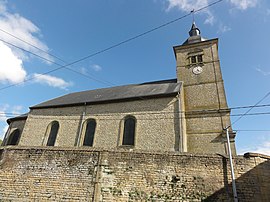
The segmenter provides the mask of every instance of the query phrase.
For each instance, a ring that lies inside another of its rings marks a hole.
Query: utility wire
[[[137,35],[127,39],[121,42],[115,44],[106,48],[96,52],[88,55],[72,62],[65,65],[62,65],[59,67],[49,71],[41,74],[40,76],[43,75],[45,75],[53,72],[67,67],[73,65],[82,61],[103,53],[120,46],[136,39],[144,36],[150,33],[160,29],[185,18],[190,15],[201,11],[205,9],[215,5],[223,1],[224,0],[218,0],[203,7],[196,10],[192,10],[191,12],[180,17],[175,19],[156,27]],[[15,86],[19,85],[19,84],[27,82],[37,77],[33,77],[31,78],[25,79],[24,81],[14,84],[9,85],[2,88],[0,88],[0,90],[2,90]],[[37,54],[33,53],[35,55],[40,58],[42,58],[42,56],[37,56]],[[25,50],[29,53],[31,53],[32,52]],[[4,42],[5,41],[1,39],[1,41],[3,41]],[[14,45],[13,45],[14,47],[16,46]],[[45,60],[48,61],[48,59]]]
[[[239,106],[225,109],[215,110],[217,109],[200,110],[196,110],[188,111],[190,113],[202,113],[217,112],[217,111],[219,112],[223,110],[242,109],[251,108],[255,108],[270,107],[270,104],[265,104],[263,105],[259,105],[255,106],[253,105],[243,106]],[[140,112],[132,113],[135,115],[146,114],[175,114],[188,112],[186,111],[171,112],[169,111],[161,111],[159,112]],[[23,113],[4,112],[0,112],[0,116],[2,114],[11,115],[9,116],[13,115],[20,116],[25,114],[26,113],[21,114]],[[109,114],[105,116],[115,116],[115,114]],[[242,116],[244,114],[235,114],[238,116]],[[232,114],[231,116],[236,116]],[[194,115],[192,116],[191,114],[192,118]],[[262,113],[263,115],[263,112]],[[201,117],[201,114],[200,115]]]
[[[58,63],[32,52],[18,46],[12,43],[6,41],[2,39],[0,39],[0,41],[1,41],[20,50],[21,50],[35,56],[50,63],[52,63],[60,67],[57,68],[44,73],[34,76],[24,80],[24,81],[9,85],[5,87],[0,88],[0,90],[3,90],[11,87],[16,86],[21,84],[35,79],[41,76],[50,74],[51,73],[61,69],[64,68],[72,72],[79,74],[92,80],[94,80],[98,82],[102,83],[106,85],[110,84],[111,85],[115,85],[110,82],[106,81],[103,81],[82,73],[76,70],[70,68],[66,65],[62,65]],[[30,43],[24,42],[28,44]],[[33,47],[35,47],[34,45]]]
[[[0,28],[0,32],[1,31],[8,35],[13,37],[18,40],[33,47],[38,50],[44,53],[61,61],[62,62],[67,64],[67,62],[59,57],[44,50],[30,43],[29,42],[18,37]],[[8,42],[3,40],[4,39],[0,39],[3,42],[21,50],[38,57],[50,63],[52,63],[58,66],[62,66],[62,65],[53,61],[49,59],[34,53],[25,49]],[[64,67],[68,70],[72,72],[76,73],[92,80],[94,80],[103,84],[116,85],[112,83],[104,80],[103,81],[100,79],[96,79],[89,75],[78,71],[67,67]]]
[[[63,65],[57,63],[53,61],[41,56],[30,51],[28,51],[8,42],[1,39],[0,40],[7,44],[11,45],[24,51],[34,55],[42,59],[57,65],[61,67],[55,69],[48,72],[46,72],[40,75],[39,76],[51,73],[60,69],[65,68],[72,71],[73,72],[81,74],[81,73],[67,67],[97,55],[110,50],[117,47],[134,40],[150,33],[164,27],[169,25],[186,17],[190,15],[205,9],[223,1],[224,0],[219,0],[197,10],[193,10],[189,13],[183,16],[176,19],[163,24],[140,34],[130,38],[119,43],[94,53],[86,56],[73,62]],[[235,124],[239,121],[245,116],[250,115],[269,114],[268,112],[264,113],[259,113],[247,114],[255,107],[270,95],[269,91],[267,94],[252,107],[243,114],[239,115],[241,116],[231,124],[230,127]],[[49,55],[58,59],[62,62],[63,60],[54,55],[51,54],[23,40],[1,29],[0,28],[1,31],[14,37],[17,39],[26,43]],[[19,85],[20,83],[24,83],[28,81],[32,80],[37,77],[37,76],[25,80],[22,82],[16,84],[10,85],[0,89],[1,90],[8,88],[12,86]],[[233,116],[240,116],[238,115],[230,115]],[[87,75],[82,74],[85,76]]]
[[[260,129],[256,130],[257,129],[252,130],[248,129],[249,130],[237,129],[233,131],[240,132],[270,132],[270,130],[269,129],[263,130],[258,130]]]
[[[16,39],[25,43],[31,46],[44,53],[61,61],[65,63],[66,63],[66,62],[57,56],[46,51],[26,41],[6,31],[0,28],[0,31],[4,32],[6,34],[13,37],[13,38],[17,38]]]
[[[270,91],[262,98],[254,105],[243,114],[237,119],[228,127],[230,127],[235,124],[239,121],[245,116],[250,115],[248,113],[254,108],[257,106],[270,95]]]
[[[146,112],[144,113],[134,113],[131,115],[138,116],[138,118],[138,120],[145,120],[141,118],[139,118],[139,116],[160,115],[157,118],[157,116],[155,117],[153,116],[148,119],[149,118],[145,119],[148,120],[173,119],[186,119],[199,118],[203,118],[204,116],[203,114],[199,115],[191,115],[183,117],[179,117],[169,116],[173,113],[157,113],[153,112],[153,113]],[[86,114],[86,116],[99,117],[108,117],[115,116],[128,115],[131,113],[126,113],[124,114],[119,115],[111,114],[105,114],[107,115],[101,114]],[[265,112],[261,113],[257,113],[247,114],[244,116],[251,116],[266,115],[270,115],[270,112]],[[0,117],[14,118],[12,117],[15,117],[10,114],[6,114],[2,113],[4,114],[0,114]],[[80,118],[71,118],[59,117],[59,119],[68,120],[80,120]],[[223,116],[238,116],[240,117],[244,115],[242,114],[237,114],[231,115],[228,114]],[[43,116],[39,119],[51,119],[51,117],[47,117]],[[109,118],[105,120],[120,120],[117,118]],[[215,114],[217,115],[213,115],[212,117],[218,117],[221,115]],[[57,117],[59,115],[53,115]],[[72,115],[75,116],[80,116],[78,115]],[[164,116],[168,115],[165,118]],[[36,115],[35,118],[38,118]],[[209,117],[208,114],[207,116]],[[162,115],[163,117],[161,117]]]
[[[234,107],[228,108],[232,110],[238,109],[253,108],[259,108],[266,107],[270,107],[270,104],[264,104],[262,105],[255,105],[241,106]]]

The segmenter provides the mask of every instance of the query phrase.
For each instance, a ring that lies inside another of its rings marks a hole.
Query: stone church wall
[[[14,130],[18,129],[20,132],[21,134],[22,132],[23,131],[26,120],[17,120],[12,122],[11,122],[9,126],[9,128],[6,132],[3,142],[5,143],[6,142],[8,137]]]
[[[0,176],[0,199],[4,201],[12,200],[62,201],[232,201],[232,196],[229,163],[225,157],[217,155],[208,155],[180,154],[175,152],[163,153],[155,153],[120,150],[75,149],[47,147],[23,148],[23,147],[1,147]],[[270,201],[270,160],[268,156],[251,154],[247,157],[239,156],[234,158],[237,190],[240,201]]]
[[[180,130],[178,113],[178,102],[174,95],[171,97],[152,99],[143,99],[135,101],[130,101],[115,103],[99,104],[83,106],[37,109],[32,109],[28,116],[19,145],[22,146],[39,146],[46,145],[47,140],[46,133],[47,126],[53,121],[58,121],[60,125],[55,145],[56,146],[68,147],[81,146],[84,138],[84,130],[79,134],[82,115],[84,109],[86,113],[84,121],[90,118],[95,119],[97,124],[96,129],[93,146],[97,148],[115,148],[122,145],[123,127],[124,118],[128,115],[132,115],[136,118],[135,141],[135,148],[137,149],[157,151],[178,151],[180,142]]]

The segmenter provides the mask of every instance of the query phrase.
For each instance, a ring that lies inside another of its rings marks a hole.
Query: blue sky
[[[55,1],[22,1],[16,0],[10,1],[0,0],[0,39],[35,53],[49,60],[60,64],[69,63],[88,55],[106,48],[189,13],[193,9],[198,9],[214,1],[206,0],[140,0],[136,1],[126,0],[109,1],[107,0],[89,1],[84,0],[76,1],[59,0]],[[0,90],[0,134],[2,138],[7,125],[5,119],[16,114],[28,112],[28,107],[70,92],[120,85],[173,78],[176,77],[175,60],[172,47],[181,44],[186,40],[192,21],[192,15],[176,22],[115,48],[78,63],[69,67],[81,73],[88,75],[88,78],[70,71],[64,68],[44,76],[37,76],[43,73],[59,67],[54,64],[36,57],[6,44],[0,41],[0,89],[33,77],[34,79],[19,85]],[[268,61],[270,50],[270,2],[266,0],[224,0],[218,4],[195,14],[195,21],[205,39],[219,38],[219,51],[223,76],[229,107],[254,105],[270,91],[270,67]],[[238,153],[249,151],[270,154],[270,130],[270,115],[250,115],[244,117],[232,126],[234,130],[243,130],[237,132],[236,142]],[[7,34],[3,30],[53,55],[58,56],[61,61]],[[270,112],[270,107],[252,109],[251,113]],[[231,111],[234,115],[245,113],[246,109]],[[270,104],[270,96],[265,99],[259,104]],[[239,117],[232,116],[232,122]]]

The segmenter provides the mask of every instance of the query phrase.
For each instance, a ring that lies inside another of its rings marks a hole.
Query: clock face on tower
[[[201,66],[197,66],[193,68],[192,71],[195,75],[197,75],[201,73],[202,73],[203,70]]]

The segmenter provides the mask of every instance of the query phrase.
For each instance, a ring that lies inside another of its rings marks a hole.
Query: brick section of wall
[[[42,147],[36,148],[10,147],[1,148],[0,175],[0,200],[7,200],[69,201],[232,201],[230,173],[228,161],[225,157],[217,155],[180,154],[175,152],[161,153],[153,153],[140,151],[89,149],[48,148]],[[247,157],[239,156],[234,158],[237,189],[240,201],[270,201],[270,157],[252,154]]]

